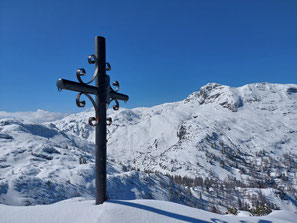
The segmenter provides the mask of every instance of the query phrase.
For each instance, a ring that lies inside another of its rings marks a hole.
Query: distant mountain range
[[[217,212],[233,211],[229,208],[248,210],[256,212],[256,207],[278,208],[297,211],[297,88],[297,84],[280,84],[260,83],[250,84],[235,88],[214,83],[210,83],[190,95],[185,100],[146,108],[122,109],[118,111],[107,110],[114,122],[108,128],[108,193],[110,198],[121,199],[149,198],[173,201]],[[40,124],[17,118],[0,118],[0,203],[19,205],[50,203],[76,196],[94,197],[94,128],[88,125],[88,117],[94,116],[93,111],[86,111],[69,115],[55,121]]]

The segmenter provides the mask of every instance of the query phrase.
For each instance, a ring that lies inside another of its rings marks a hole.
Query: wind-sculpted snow
[[[210,210],[214,207],[219,211],[238,204],[242,200],[253,206],[253,193],[259,197],[264,196],[279,208],[284,209],[296,210],[296,189],[297,155],[296,151],[297,139],[297,85],[293,84],[286,85],[263,83],[250,84],[236,88],[213,83],[203,86],[200,90],[189,95],[185,100],[173,103],[168,103],[148,108],[121,109],[117,111],[108,110],[108,116],[112,117],[113,123],[108,128],[108,193],[110,198],[119,199],[133,199],[148,198],[168,200]],[[7,204],[35,204],[50,203],[67,198],[78,196],[94,196],[94,128],[87,124],[88,118],[94,115],[94,111],[90,110],[71,115],[51,123],[39,124],[7,118],[0,120],[0,202]],[[201,184],[199,176],[204,180]]]

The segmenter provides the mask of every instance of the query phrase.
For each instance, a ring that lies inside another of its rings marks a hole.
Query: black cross
[[[85,83],[82,81],[81,76],[87,74],[83,68],[77,70],[76,74],[79,82],[75,82],[63,79],[59,79],[57,82],[57,86],[59,90],[65,89],[79,92],[76,98],[76,103],[78,107],[85,107],[85,101],[80,99],[82,94],[88,97],[92,103],[95,109],[95,117],[89,117],[89,125],[95,126],[95,138],[96,150],[95,148],[96,156],[95,160],[96,170],[96,204],[101,204],[107,200],[106,189],[106,125],[111,125],[111,118],[106,118],[106,111],[109,104],[114,100],[116,104],[113,107],[114,110],[119,110],[119,104],[117,100],[128,101],[129,97],[126,95],[118,93],[119,87],[119,83],[115,80],[112,85],[117,87],[114,91],[110,86],[110,77],[106,73],[106,69],[108,72],[111,68],[109,63],[106,63],[105,37],[96,36],[95,39],[95,55],[89,55],[88,60],[89,64],[95,64],[95,71],[93,77],[89,82]],[[95,80],[95,86],[87,85]],[[95,95],[95,102],[89,94]]]

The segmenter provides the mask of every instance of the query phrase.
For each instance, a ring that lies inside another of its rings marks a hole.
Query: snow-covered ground
[[[297,215],[289,211],[275,211],[269,215],[260,217],[221,215],[212,213],[205,211],[166,201],[146,200],[110,200],[101,205],[95,205],[94,200],[86,200],[83,198],[75,198],[48,205],[41,205],[25,207],[15,206],[0,205],[0,222],[3,223],[59,223],[80,223],[84,222],[93,223],[183,223],[187,222],[194,223],[289,223],[296,223]]]

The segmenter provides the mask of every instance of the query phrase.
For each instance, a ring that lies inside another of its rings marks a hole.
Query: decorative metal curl
[[[117,99],[113,99],[109,102],[112,103],[110,102],[115,101],[116,105],[113,105],[113,109],[115,110],[119,110],[119,103]]]
[[[110,71],[111,70],[111,66],[110,63],[107,62],[106,64],[107,68],[106,66],[106,71]]]
[[[96,62],[96,56],[92,54],[93,55],[89,55],[88,58],[88,63],[91,64],[95,64]]]
[[[83,94],[89,98],[89,99],[92,103],[94,107],[95,111],[95,116],[97,117],[90,117],[88,121],[89,125],[94,126],[98,124],[99,122],[99,114],[96,103],[95,102],[91,96],[89,94],[81,92],[81,93],[78,94],[76,98],[76,103],[78,107],[84,107],[86,103],[85,100],[80,100],[81,95]]]
[[[119,90],[119,86],[120,88],[119,83],[118,81],[115,81],[111,84],[114,86],[116,86],[116,90],[114,91],[118,92]]]
[[[111,117],[107,117],[106,119],[106,123],[109,127],[112,123],[112,118]]]
[[[89,84],[94,81],[97,76],[98,70],[98,66],[95,66],[95,70],[91,80],[90,81],[85,83],[85,82],[82,81],[81,76],[85,76],[86,74],[86,72],[84,68],[81,68],[76,71],[76,75],[79,82],[83,84]],[[97,59],[96,60],[96,56],[92,54],[88,56],[88,63],[91,64],[95,64]]]

